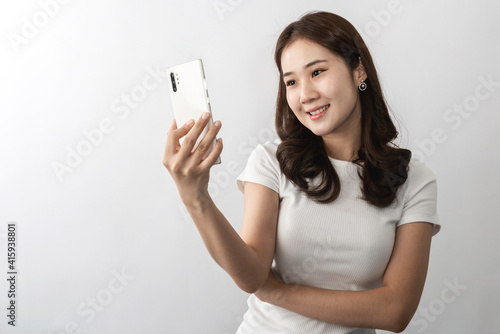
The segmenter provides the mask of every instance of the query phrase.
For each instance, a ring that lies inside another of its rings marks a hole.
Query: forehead
[[[283,72],[294,71],[315,60],[322,59],[330,61],[338,61],[339,57],[326,48],[316,43],[306,39],[298,39],[287,46],[283,51],[281,57],[281,65]]]

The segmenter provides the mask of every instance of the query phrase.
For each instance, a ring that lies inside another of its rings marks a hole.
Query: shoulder
[[[257,145],[250,154],[245,168],[241,174],[237,178],[237,183],[239,190],[243,192],[244,184],[246,182],[251,182],[264,185],[279,193],[281,174],[279,163],[276,156],[277,149],[280,142],[279,140],[275,140],[275,141]]]
[[[437,233],[440,229],[440,224],[437,212],[437,203],[438,193],[436,176],[432,170],[423,162],[412,158],[409,164],[408,177],[403,187],[403,191],[402,195],[403,201],[403,213],[398,226],[406,223],[415,222],[428,222],[434,225],[433,235]]]
[[[275,158],[278,147],[281,142],[280,139],[277,139],[273,141],[269,141],[265,143],[257,145],[251,154],[258,155],[264,155],[271,156]]]
[[[276,168],[279,164],[276,155],[277,150],[279,145],[281,141],[278,138],[274,141],[269,141],[265,143],[257,145],[252,151],[248,157],[247,166],[257,164],[263,164],[271,168]]]
[[[409,185],[432,182],[436,182],[436,177],[433,171],[422,161],[412,157],[409,163],[408,177]]]

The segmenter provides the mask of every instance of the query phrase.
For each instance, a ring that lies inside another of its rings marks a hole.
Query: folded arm
[[[409,323],[417,309],[425,281],[428,265],[432,232],[432,225],[428,223],[416,222],[402,225],[396,229],[396,236],[393,251],[383,279],[382,287],[364,291],[348,291],[330,290],[300,285],[285,284],[275,279],[271,272],[268,281],[255,293],[257,297],[266,302],[271,303],[299,314],[322,321],[353,327],[382,329],[397,332],[403,331]]]

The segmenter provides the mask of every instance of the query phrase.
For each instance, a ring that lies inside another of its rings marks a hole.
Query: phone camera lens
[[[176,92],[177,90],[176,82],[175,81],[175,77],[173,73],[170,73],[171,80],[173,91]]]

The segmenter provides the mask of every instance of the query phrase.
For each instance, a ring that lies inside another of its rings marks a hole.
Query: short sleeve
[[[404,224],[414,222],[427,222],[433,224],[433,236],[439,232],[441,227],[437,212],[437,182],[434,173],[422,162],[413,159],[410,164],[409,176],[407,180],[408,184],[405,192],[403,210],[401,218],[396,227],[398,227]]]
[[[238,176],[236,181],[239,190],[243,193],[245,181],[263,185],[278,193],[279,193],[280,183],[280,171],[279,164],[276,157],[276,150],[279,143],[273,142],[267,142],[267,143],[259,145],[254,149],[250,155],[246,166],[242,173]]]

